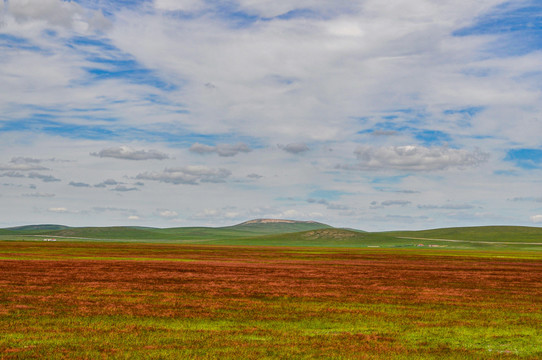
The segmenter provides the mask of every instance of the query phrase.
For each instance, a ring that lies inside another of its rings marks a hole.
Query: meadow
[[[316,247],[279,246],[285,235],[279,235],[271,246],[115,242],[63,241],[0,241],[0,359],[7,359],[413,359],[542,359],[542,252],[504,249],[374,248]],[[307,237],[289,235],[300,242]]]

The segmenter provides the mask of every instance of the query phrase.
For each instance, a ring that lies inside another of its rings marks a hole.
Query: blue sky
[[[431,2],[423,0],[360,1],[280,0],[275,1],[129,0],[112,2],[100,0],[0,0],[0,199],[3,203],[0,227],[37,223],[56,223],[74,226],[139,225],[145,226],[228,225],[255,218],[280,218],[321,221],[332,225],[371,230],[420,229],[453,226],[502,224],[539,226],[542,219],[540,176],[542,169],[542,6],[539,1],[462,0]]]

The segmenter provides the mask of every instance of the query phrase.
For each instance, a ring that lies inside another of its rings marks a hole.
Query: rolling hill
[[[58,225],[32,225],[6,229],[7,234],[59,237],[87,239],[118,240],[151,240],[156,241],[163,240],[167,241],[182,240],[217,240],[259,236],[263,235],[293,233],[315,229],[332,228],[328,225],[316,222],[287,220],[263,219],[258,219],[231,226],[223,227],[190,227],[168,228],[164,229],[144,227],[69,227]]]
[[[384,234],[396,237],[409,238],[434,239],[466,241],[483,242],[508,242],[517,243],[521,242],[526,243],[542,243],[542,228],[534,227],[512,226],[481,226],[477,227],[465,227],[445,228],[417,231],[402,231],[386,232]]]
[[[221,227],[189,227],[167,228],[133,227],[68,227],[60,225],[31,225],[4,229],[0,229],[0,239],[12,240],[23,239],[30,240],[42,237],[71,240],[94,241],[160,242],[194,244],[201,243],[220,245],[289,246],[348,247],[396,248],[431,247],[453,249],[495,249],[542,250],[542,228],[514,226],[492,226],[447,228],[416,231],[400,231],[371,233],[353,229],[338,229],[319,222],[269,219],[255,219],[231,226]]]

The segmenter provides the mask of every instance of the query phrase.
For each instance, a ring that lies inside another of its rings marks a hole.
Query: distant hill
[[[324,247],[362,247],[373,246],[377,247],[382,246],[400,247],[411,242],[376,233],[370,233],[351,230],[328,227],[299,232],[275,234],[224,240],[215,240],[207,242],[207,244],[226,245],[246,245],[269,246],[292,246],[301,247],[305,246]]]
[[[27,235],[37,235],[58,237],[92,239],[117,240],[164,240],[168,241],[181,240],[199,240],[228,239],[258,236],[272,234],[292,233],[309,230],[325,228],[332,228],[328,225],[310,221],[281,220],[266,219],[258,219],[227,227],[184,227],[163,229],[146,227],[70,227],[58,225],[30,225],[2,230]]]
[[[385,234],[397,237],[425,238],[430,239],[443,239],[469,241],[485,242],[537,242],[542,243],[542,228],[536,227],[510,226],[481,226],[477,227],[463,227],[445,228],[417,231],[402,231],[386,232]]]
[[[22,226],[7,228],[4,230],[17,231],[32,231],[51,230],[59,230],[68,229],[69,227],[61,225],[51,224],[42,224],[40,225],[30,225]]]
[[[4,229],[0,229],[0,237],[9,240],[19,239],[23,236],[27,239],[49,238],[114,241],[161,242],[196,244],[282,246],[358,247],[381,248],[405,248],[432,247],[452,249],[503,249],[542,250],[542,228],[514,226],[492,226],[448,228],[417,231],[399,231],[371,233],[353,229],[339,229],[319,222],[272,219],[255,219],[231,226],[221,227],[189,227],[167,228],[133,227],[70,227],[59,225],[30,225]]]
[[[267,234],[291,233],[312,230],[319,229],[332,228],[331,226],[321,223],[313,221],[300,221],[276,219],[257,219],[244,222],[240,224],[223,228],[224,229],[233,229],[245,232],[262,235]]]

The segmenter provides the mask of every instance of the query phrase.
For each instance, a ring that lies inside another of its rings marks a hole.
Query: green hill
[[[382,233],[388,235],[398,237],[422,238],[429,239],[441,239],[467,241],[484,242],[509,242],[538,243],[542,243],[542,228],[534,227],[510,226],[481,226],[479,227],[466,227],[446,228],[417,231],[398,231]]]
[[[370,246],[379,247],[396,247],[411,246],[412,241],[408,241],[377,233],[369,233],[343,229],[329,228],[324,228],[293,233],[275,234],[242,238],[222,240],[214,240],[206,242],[206,244],[225,245],[244,245],[267,246],[292,246],[339,247],[366,247]]]
[[[14,227],[5,229],[5,230],[16,231],[24,231],[22,232],[28,231],[55,230],[59,230],[68,229],[69,227],[61,225],[51,224],[42,224],[40,225],[30,225]]]
[[[251,220],[234,226],[222,228],[223,229],[230,229],[259,235],[270,234],[292,233],[318,229],[332,228],[331,226],[313,221],[300,221],[286,220],[264,219],[257,219],[255,220]]]
[[[192,240],[196,241],[207,240],[219,240],[275,234],[290,233],[314,229],[332,228],[328,225],[312,222],[285,220],[260,219],[245,222],[237,225],[217,228],[207,227],[185,227],[161,229],[159,228],[137,227],[69,227],[57,225],[36,225],[24,226],[5,230],[10,234],[58,237],[88,239],[117,240],[148,240],[159,241]]]
[[[353,229],[339,229],[317,222],[267,219],[258,219],[227,227],[188,227],[170,228],[128,227],[68,227],[60,225],[32,225],[6,229],[0,229],[0,239],[13,240],[19,239],[32,240],[43,237],[65,239],[113,241],[160,242],[195,244],[202,243],[220,245],[294,246],[343,247],[395,248],[438,248],[472,250],[542,250],[542,228],[513,226],[493,226],[449,228],[415,231],[402,231],[371,233]]]

